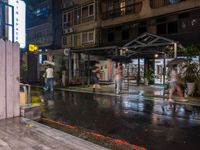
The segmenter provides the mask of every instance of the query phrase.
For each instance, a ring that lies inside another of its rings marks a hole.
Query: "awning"
[[[129,42],[122,47],[121,50],[125,50],[127,51],[126,55],[130,57],[135,57],[139,58],[143,57],[143,58],[147,57],[151,57],[156,54],[165,54],[177,56],[177,49],[178,47],[182,48],[182,45],[178,42],[167,38],[149,33],[144,33],[135,39]]]

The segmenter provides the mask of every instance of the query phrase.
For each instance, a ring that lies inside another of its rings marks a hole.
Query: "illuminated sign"
[[[8,38],[11,42],[14,35],[14,42],[18,42],[20,44],[20,48],[25,48],[26,46],[26,31],[25,26],[26,18],[25,13],[26,15],[26,5],[24,1],[20,0],[8,0],[8,4],[14,7],[14,16],[12,15],[12,8],[8,9],[8,14],[9,24],[13,24],[12,22],[14,17],[14,34],[12,32],[12,27],[9,27],[8,30]]]
[[[33,44],[29,44],[29,48],[28,46],[30,52],[38,52],[38,46]]]

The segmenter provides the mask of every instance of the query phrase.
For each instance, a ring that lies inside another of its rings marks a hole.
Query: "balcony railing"
[[[153,8],[159,8],[164,6],[177,4],[182,2],[183,1],[187,1],[185,0],[150,0],[150,4],[151,8],[155,9]]]
[[[105,12],[102,13],[102,19],[104,19],[104,20],[113,18],[122,16],[131,14],[138,13],[141,11],[142,7],[142,2],[137,2],[139,3],[133,3],[135,4],[128,5],[124,7],[122,7],[115,9],[109,10]]]

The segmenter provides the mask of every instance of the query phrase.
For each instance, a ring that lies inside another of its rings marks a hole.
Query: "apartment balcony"
[[[142,8],[142,2],[137,2],[139,3],[136,3],[122,7],[116,8],[115,9],[107,10],[107,11],[102,13],[102,16],[101,16],[103,20],[114,18],[123,16],[127,15],[134,14],[141,12]]]
[[[150,7],[153,9],[162,7],[170,5],[172,5],[180,3],[184,1],[188,1],[186,0],[150,0]]]

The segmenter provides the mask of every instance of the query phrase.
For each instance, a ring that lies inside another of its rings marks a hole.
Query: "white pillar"
[[[14,43],[13,46],[13,86],[14,90],[13,95],[13,109],[14,117],[16,117],[20,115],[20,109],[19,102],[20,96],[19,97],[20,88],[20,84],[19,86],[20,82],[20,54],[19,45],[18,43]]]
[[[5,87],[5,43],[1,38],[0,40],[0,50],[1,54],[0,65],[1,63],[0,68],[0,90],[1,88],[0,93],[0,119],[5,119],[6,117],[6,102]]]
[[[174,58],[177,58],[177,43],[174,43]]]

